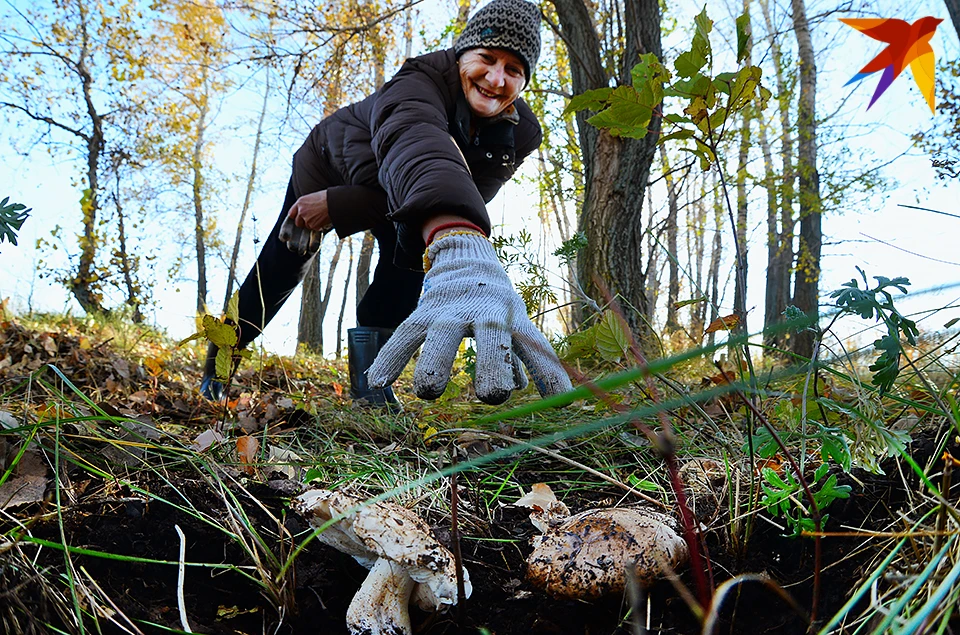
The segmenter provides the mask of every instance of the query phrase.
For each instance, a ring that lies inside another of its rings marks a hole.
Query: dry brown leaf
[[[38,449],[29,446],[25,451],[16,465],[11,476],[0,488],[0,509],[7,509],[15,506],[43,501],[45,492],[49,481],[47,474],[47,465]],[[13,452],[11,448],[7,450]]]
[[[736,327],[740,322],[739,316],[735,314],[731,314],[719,318],[710,323],[703,333],[707,334],[723,330],[730,330]]]
[[[208,449],[215,444],[223,443],[225,439],[222,434],[212,429],[207,429],[195,438],[192,444],[192,449],[199,452],[202,452]]]
[[[239,460],[243,467],[244,472],[251,476],[255,475],[255,468],[254,464],[256,463],[260,445],[259,441],[256,437],[248,436],[242,436],[237,438],[236,445]]]

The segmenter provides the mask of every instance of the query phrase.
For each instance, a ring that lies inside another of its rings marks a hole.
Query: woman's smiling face
[[[503,49],[476,48],[466,51],[459,59],[459,72],[462,89],[473,114],[479,117],[487,118],[495,116],[510,106],[519,95],[526,83],[523,63],[516,55]]]

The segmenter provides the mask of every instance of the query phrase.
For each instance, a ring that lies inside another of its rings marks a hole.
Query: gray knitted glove
[[[310,255],[318,251],[323,237],[332,227],[325,228],[321,231],[316,231],[298,227],[289,216],[284,219],[279,232],[279,239],[284,242],[289,250],[302,256]]]
[[[477,342],[475,387],[478,398],[488,404],[503,403],[513,390],[525,387],[528,383],[516,357],[527,367],[541,395],[545,396],[568,391],[572,386],[551,345],[527,317],[525,306],[499,262],[492,245],[480,234],[452,232],[441,236],[428,247],[425,262],[432,263],[423,282],[423,292],[416,310],[396,329],[366,374],[371,387],[382,388],[394,382],[419,346],[423,346],[414,374],[414,389],[419,398],[436,399],[444,392],[459,345],[464,337],[473,336]]]

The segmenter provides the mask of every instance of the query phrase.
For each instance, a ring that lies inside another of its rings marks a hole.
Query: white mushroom
[[[527,507],[532,509],[529,519],[538,530],[544,532],[563,523],[570,515],[570,510],[563,502],[559,501],[550,487],[544,483],[536,483],[531,486],[531,490],[515,502],[515,506]]]
[[[669,516],[641,508],[610,508],[589,510],[575,515],[533,539],[534,548],[527,560],[527,578],[536,586],[557,597],[592,600],[607,594],[622,592],[626,586],[627,568],[633,568],[638,582],[643,586],[648,586],[664,573],[664,564],[676,569],[688,559],[687,545],[672,526],[675,521]]]
[[[335,518],[340,518],[316,536],[319,540],[353,557],[371,571],[347,611],[347,623],[351,634],[376,635],[409,635],[411,631],[408,607],[411,596],[421,609],[437,610],[443,605],[457,604],[456,564],[452,554],[431,535],[429,526],[413,512],[396,504],[381,502],[365,504],[363,499],[328,490],[311,490],[294,499],[294,507],[318,527]],[[465,597],[469,597],[472,589],[468,574],[463,570]]]

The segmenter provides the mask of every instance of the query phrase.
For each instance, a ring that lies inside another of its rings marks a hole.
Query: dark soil
[[[56,549],[20,543],[19,549],[30,562],[18,561],[3,537],[26,525],[33,537],[84,549],[175,563],[180,545],[176,525],[186,534],[186,561],[250,566],[250,558],[220,529],[226,518],[223,501],[208,483],[181,468],[136,474],[136,483],[151,496],[127,490],[115,480],[94,478],[79,468],[67,474],[79,495],[76,503],[62,506],[62,535],[52,504],[34,504],[0,519],[0,635],[53,633],[62,620],[63,607],[42,583],[46,578],[63,595],[64,554]],[[500,506],[488,524],[465,526],[461,543],[464,561],[473,581],[474,595],[460,607],[439,615],[413,611],[414,632],[424,635],[489,632],[498,635],[611,635],[632,633],[630,600],[616,596],[592,603],[559,600],[547,596],[524,581],[525,561],[535,531],[525,510]],[[297,557],[289,612],[280,616],[257,584],[234,571],[189,567],[183,593],[192,631],[214,634],[343,634],[347,607],[366,574],[362,565],[315,541]],[[155,417],[189,426],[218,419],[210,404],[197,399],[193,388],[166,371],[156,374],[111,354],[108,346],[84,344],[82,336],[31,332],[12,324],[0,324],[0,382],[22,395],[27,375],[55,363],[87,394],[127,416]],[[732,552],[727,537],[719,531],[706,532],[705,541],[714,587],[741,573],[762,573],[783,586],[805,611],[811,607],[815,564],[813,540],[788,538],[768,522],[757,520],[744,556]],[[177,598],[177,567],[169,564],[134,563],[74,553],[73,566],[89,575],[122,613],[146,633],[177,632],[181,627]],[[853,485],[852,496],[830,507],[830,529],[849,527],[886,531],[899,511],[910,512],[899,467],[891,461],[884,466],[887,475],[839,475],[842,483]],[[805,634],[806,622],[764,585],[748,582],[729,595],[722,605],[719,634]],[[819,615],[828,617],[838,610],[875,561],[883,542],[869,544],[861,537],[824,538]],[[699,634],[700,625],[672,585],[663,581],[647,591],[638,608],[652,633]],[[247,491],[285,523],[286,531],[302,539],[309,525],[287,510],[290,482],[284,495],[277,486],[251,484]],[[283,545],[268,515],[243,492],[236,492],[252,522],[278,551]],[[268,394],[246,416],[252,427],[275,424],[282,401]],[[567,496],[565,502],[577,511],[619,500],[620,492],[589,490],[590,499]],[[540,481],[551,466],[539,460],[510,477],[525,484]],[[910,451],[921,465],[938,450],[931,438],[917,438]],[[290,373],[279,367],[258,378],[289,390]],[[439,539],[449,543],[449,518],[429,518]],[[205,523],[177,508],[190,505],[208,514],[213,522]],[[99,617],[102,632],[121,632],[108,618]],[[465,501],[474,498],[469,476],[461,484]],[[338,397],[343,387],[331,380],[321,386]],[[696,595],[691,574],[686,570],[680,580]],[[304,410],[281,413],[290,425]],[[59,381],[48,371],[49,382]]]
[[[512,542],[477,540],[467,534],[462,541],[463,555],[474,584],[474,594],[462,609],[436,615],[413,611],[414,631],[419,634],[476,633],[482,628],[498,635],[613,634],[632,632],[625,618],[630,607],[623,596],[592,603],[558,600],[546,596],[524,582],[524,562],[534,530],[523,509],[501,508],[487,538],[522,539]],[[187,536],[186,561],[248,563],[240,549],[220,531],[156,499],[146,504],[135,502],[88,504],[70,509],[63,518],[68,542],[76,547],[175,562],[180,543],[174,527],[178,524]],[[315,542],[295,562],[295,612],[282,620],[278,633],[345,633],[344,612],[367,572],[352,559]],[[253,583],[234,572],[210,574],[207,569],[188,569],[184,598],[193,632],[224,634],[273,632],[280,619]],[[128,563],[87,556],[74,556],[74,565],[84,567],[129,618],[136,620],[145,632],[162,632],[161,627],[180,629],[176,595],[176,566]],[[814,563],[813,540],[784,538],[779,530],[762,521],[756,527],[744,559],[731,555],[718,534],[709,534],[707,542],[715,585],[741,572],[764,573],[782,585],[805,608],[810,606]],[[721,633],[800,634],[806,631],[805,621],[769,589],[759,584],[746,584],[729,596],[721,612]],[[904,500],[900,476],[856,475],[866,486],[830,509],[832,528],[843,525],[881,529]],[[823,540],[823,565],[820,615],[832,615],[860,580],[875,551],[852,552],[863,542],[861,538],[829,538]],[[664,581],[649,589],[651,632],[697,634],[700,626],[672,586]],[[202,483],[179,480],[176,489],[215,517],[223,506]],[[253,493],[278,515],[283,513],[285,497],[266,485],[254,487]],[[49,521],[34,527],[33,535],[59,542],[59,527]],[[155,497],[173,501],[180,496],[160,480],[148,487]],[[45,549],[39,563],[62,567],[62,553]],[[294,534],[308,529],[304,520],[288,513],[285,525]],[[268,528],[267,517],[251,503],[246,511]],[[437,536],[449,538],[449,527],[437,527]],[[688,572],[681,577],[684,584],[693,585]],[[117,491],[110,498],[123,498],[129,492]]]

